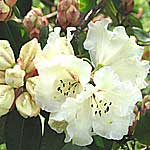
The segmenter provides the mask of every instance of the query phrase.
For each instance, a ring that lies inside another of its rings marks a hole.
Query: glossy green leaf
[[[16,110],[13,110],[13,111],[9,113],[6,121],[5,128],[5,134],[7,150],[38,150],[40,149],[40,145],[42,133],[41,128],[41,122],[39,117],[35,117],[26,119],[22,118]]]
[[[6,116],[2,116],[1,118],[0,116],[0,144],[4,143],[5,141],[4,130],[6,118]]]
[[[30,9],[31,11],[32,1],[33,0],[17,0],[17,4],[16,4],[19,10],[22,17],[24,17],[27,13]]]
[[[150,110],[147,110],[145,114],[142,116],[138,122],[138,123],[135,129],[135,134],[134,132],[135,139],[136,137],[139,141],[140,142],[147,145],[150,145],[150,125],[149,127],[150,123]]]
[[[61,150],[91,150],[89,148],[85,147],[81,146],[83,147],[75,145],[74,145],[70,143],[66,144],[65,145]]]
[[[134,34],[136,37],[138,41],[145,43],[150,43],[150,32],[146,32],[143,30],[139,28],[135,27],[133,27]]]
[[[64,142],[64,134],[59,134],[57,133],[49,127],[47,123],[45,123],[44,131],[44,135],[43,135],[41,143],[40,150],[59,150],[63,147],[65,143]]]
[[[89,10],[94,6],[96,5],[96,0],[79,0],[79,10],[83,13],[87,12]]]

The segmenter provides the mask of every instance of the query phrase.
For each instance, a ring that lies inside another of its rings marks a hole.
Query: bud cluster
[[[4,21],[8,20],[11,16],[12,12],[12,8],[15,4],[17,1],[18,0],[0,0],[0,21]]]
[[[80,13],[78,8],[78,4],[77,4],[76,0],[59,0],[58,6],[57,11],[58,9],[57,20],[58,22],[63,29],[64,29],[69,26],[77,26],[79,22],[80,17]]]
[[[33,9],[29,11],[25,17],[23,21],[23,24],[25,28],[29,34],[30,38],[39,38],[40,33],[40,29],[43,27],[48,25],[48,21],[46,17],[44,17],[42,11],[40,9],[36,8],[31,8]]]

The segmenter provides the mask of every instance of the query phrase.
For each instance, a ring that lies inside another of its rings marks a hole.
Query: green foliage
[[[136,126],[134,135],[136,139],[137,138],[141,143],[148,145],[150,145],[150,126],[149,128],[150,120],[150,110],[147,110],[146,112],[141,118],[138,122],[137,126]]]
[[[5,136],[7,148],[7,150],[37,150],[39,149],[42,135],[41,126],[40,118],[38,117],[37,117],[26,119],[20,116],[16,109],[14,110],[8,114],[5,127]]]

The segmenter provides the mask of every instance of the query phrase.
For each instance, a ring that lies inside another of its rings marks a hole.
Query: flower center
[[[82,88],[81,84],[78,82],[74,80],[59,79],[61,80],[57,81],[56,92],[55,98],[62,97],[66,97],[64,98],[69,97],[75,97],[77,93],[78,94],[79,94]]]
[[[102,116],[108,113],[109,113],[110,110],[112,105],[112,102],[103,98],[102,99],[98,99],[95,95],[94,93],[91,98],[91,106],[93,113],[95,116],[98,115],[101,117]]]

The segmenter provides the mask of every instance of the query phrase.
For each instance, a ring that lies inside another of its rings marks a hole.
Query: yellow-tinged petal
[[[35,102],[32,98],[30,94],[27,92],[22,93],[19,97],[18,97],[16,101],[16,105],[17,109],[21,115],[25,118],[32,117],[36,117],[40,112],[40,108]]]
[[[15,64],[15,60],[13,52],[11,47],[10,46],[9,42],[6,40],[0,40],[0,70],[6,70],[6,69],[11,67]]]
[[[4,71],[0,71],[0,84],[4,84],[5,82],[5,72]]]
[[[26,88],[29,93],[32,97],[34,100],[35,94],[35,90],[34,90],[37,82],[39,79],[39,77],[37,76],[29,78],[28,78],[26,82]]]
[[[11,107],[13,103],[15,95],[14,92],[13,88],[12,88],[8,85],[0,85],[0,116],[1,116],[9,112],[9,110]]]
[[[24,85],[24,83],[25,71],[21,69],[19,65],[15,65],[14,68],[10,68],[6,70],[5,75],[5,82],[9,85],[15,88],[18,88]]]
[[[24,45],[21,49],[18,61],[19,65],[21,62],[22,68],[23,69],[27,72],[27,73],[33,70],[34,67],[33,60],[38,52],[42,51],[41,50],[40,44],[38,43],[37,39],[34,39],[30,41]]]

